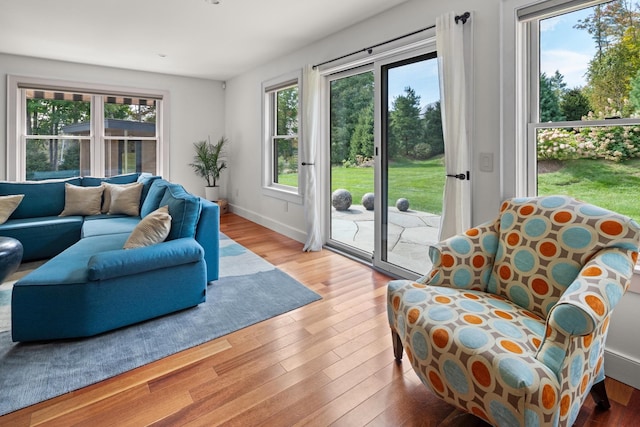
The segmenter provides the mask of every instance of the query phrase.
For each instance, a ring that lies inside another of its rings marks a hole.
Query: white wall
[[[221,82],[135,71],[32,58],[12,55],[0,54],[0,99],[6,99],[6,78],[7,74],[89,83],[94,83],[125,87],[164,90],[170,93],[169,118],[169,134],[165,142],[170,143],[169,173],[164,173],[165,177],[184,185],[186,189],[204,197],[204,181],[197,177],[188,165],[193,159],[193,142],[205,139],[210,135],[212,140],[216,140],[223,135],[225,114],[224,105],[224,92]],[[1,102],[0,107],[0,178],[6,178],[6,102]]]
[[[306,64],[315,64],[434,24],[437,16],[452,10],[458,13],[473,11],[475,56],[472,64],[475,75],[474,114],[472,145],[474,154],[472,162],[473,220],[477,223],[491,218],[496,214],[501,198],[499,191],[499,112],[500,105],[499,56],[499,0],[487,0],[480,2],[469,0],[454,0],[446,2],[416,0],[408,2],[292,54],[278,59],[228,81],[226,95],[226,132],[233,145],[233,156],[227,183],[227,195],[233,210],[237,213],[303,242],[305,235],[303,207],[263,195],[261,191],[261,97],[260,88],[262,82],[299,69]],[[479,172],[477,155],[481,152],[493,153],[496,167],[493,173]]]

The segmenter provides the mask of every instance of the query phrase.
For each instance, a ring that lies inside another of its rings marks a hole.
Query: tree
[[[540,122],[562,121],[565,119],[560,108],[560,101],[558,93],[562,79],[558,79],[559,72],[557,71],[553,78],[548,78],[545,72],[540,75],[539,99],[540,117]]]
[[[44,99],[32,98],[27,100],[27,132],[31,135],[54,136],[64,134],[66,126],[84,122],[90,120],[90,102],[52,99]],[[59,163],[64,154],[60,151],[58,139],[50,138],[45,148],[44,142],[30,145],[31,149],[35,149],[39,153],[27,153],[27,171],[43,170],[44,164],[48,165],[48,170],[55,171],[59,169]],[[41,149],[47,150],[47,162],[42,162]],[[30,165],[38,169],[29,169]]]
[[[640,113],[640,68],[631,82],[630,102],[635,111],[636,114]]]
[[[579,121],[591,111],[589,100],[584,94],[581,88],[575,88],[567,91],[564,95],[560,103],[560,109],[562,114],[565,118],[565,120],[572,121]]]
[[[358,156],[362,156],[364,158],[372,158],[374,153],[374,118],[373,105],[371,105],[360,111],[359,117],[351,139],[349,160],[353,162],[357,161]]]
[[[374,92],[374,81],[372,72],[366,72],[348,77],[335,80],[331,82],[330,93],[330,114],[331,132],[330,136],[331,152],[331,164],[340,164],[349,158],[351,153],[351,142],[362,112],[369,109],[373,110]]]
[[[405,95],[399,95],[394,99],[390,113],[388,147],[390,157],[401,153],[408,157],[416,144],[423,142],[423,129],[420,116],[420,96],[416,95],[415,90],[410,87],[405,87]]]
[[[140,122],[155,123],[156,119],[156,109],[155,105],[126,104],[106,103],[104,104],[105,118],[114,119],[126,120]]]
[[[34,179],[33,172],[50,171],[51,169],[48,159],[48,156],[41,143],[35,141],[31,141],[27,143],[26,156],[26,163],[27,179]]]
[[[602,5],[598,5],[594,7],[594,13],[583,20],[579,20],[578,23],[573,27],[579,29],[585,29],[592,37],[596,45],[598,55],[601,55],[608,46],[608,39],[607,35],[608,29],[608,19],[605,15],[604,10]]]
[[[575,27],[585,29],[594,37],[598,51],[596,55],[590,62],[587,74],[588,82],[588,91],[590,103],[595,112],[602,112],[608,115],[619,112],[626,116],[629,112],[630,106],[625,103],[631,89],[631,82],[640,66],[640,12],[638,8],[638,4],[631,1],[618,0],[606,4],[594,7],[594,12]]]
[[[277,105],[277,113],[276,122],[277,129],[276,131],[277,135],[296,135],[298,132],[298,89],[297,86],[277,91],[276,99]]]
[[[68,142],[65,148],[62,161],[59,165],[59,170],[79,170],[80,166],[80,143],[77,141]]]
[[[587,74],[590,91],[590,103],[596,111],[605,111],[609,108],[619,111],[625,110],[625,101],[628,97],[631,87],[631,81],[640,66],[640,45],[634,45],[630,43],[631,39],[623,38],[622,42],[614,44],[600,56],[595,58],[590,62]]]
[[[444,145],[442,124],[441,105],[440,100],[427,106],[423,119],[424,127],[425,143],[428,144],[430,152],[428,157],[444,153]]]

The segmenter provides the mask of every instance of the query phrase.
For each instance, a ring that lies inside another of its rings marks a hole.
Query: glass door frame
[[[322,167],[319,173],[323,197],[321,202],[326,208],[322,210],[323,220],[323,234],[326,247],[336,250],[345,255],[370,265],[375,269],[396,277],[414,280],[421,276],[414,272],[382,260],[381,254],[382,246],[381,238],[382,234],[382,197],[375,197],[374,204],[375,229],[374,234],[374,250],[373,254],[362,251],[335,240],[331,239],[331,196],[330,113],[329,97],[330,93],[330,81],[373,70],[374,76],[374,193],[379,195],[382,189],[381,162],[382,127],[381,102],[381,67],[387,65],[431,54],[436,52],[435,30],[430,36],[405,46],[392,49],[388,52],[370,55],[367,59],[359,59],[352,63],[347,63],[328,69],[320,70],[323,82],[322,111],[323,134],[325,143],[321,151]],[[425,260],[429,257],[425,252]]]
[[[326,175],[324,179],[326,191],[324,191],[325,196],[324,211],[326,212],[324,221],[325,239],[326,245],[331,248],[335,249],[345,255],[367,263],[373,263],[373,254],[354,246],[351,246],[343,242],[333,239],[331,235],[332,227],[331,178],[331,139],[330,100],[331,82],[337,80],[368,72],[374,72],[374,82],[375,80],[374,63],[372,63],[339,71],[326,75],[324,88],[325,96],[323,97],[326,101],[322,108],[324,119],[326,138],[327,143],[323,151],[326,161],[322,163],[328,166],[324,170]],[[374,103],[377,96],[374,83]],[[374,244],[372,247],[375,251],[375,241],[378,237],[374,235]],[[374,185],[376,179],[374,174]],[[374,117],[375,115],[375,105],[374,107]]]
[[[373,263],[374,267],[394,276],[414,280],[421,275],[383,259],[383,254],[386,249],[386,243],[388,216],[388,208],[386,204],[388,197],[387,172],[387,153],[383,146],[385,141],[382,136],[386,134],[388,107],[383,107],[383,102],[388,105],[388,94],[387,79],[383,79],[383,68],[396,64],[399,66],[428,58],[436,53],[435,38],[432,43],[418,49],[408,51],[398,55],[390,56],[375,62],[374,79],[375,94],[374,107],[374,149],[376,154],[375,159],[375,179],[374,186],[376,195],[380,193],[381,197],[376,197],[374,203],[375,229],[375,245]],[[429,254],[425,253],[425,261]]]

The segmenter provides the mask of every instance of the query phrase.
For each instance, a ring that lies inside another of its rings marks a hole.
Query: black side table
[[[23,246],[19,240],[9,237],[4,237],[0,236],[0,282],[2,282],[10,275],[17,270],[22,260],[23,252]]]

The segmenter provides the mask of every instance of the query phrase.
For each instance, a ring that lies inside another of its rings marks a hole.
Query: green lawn
[[[638,200],[638,193],[640,189],[640,159],[634,159],[619,163],[603,160],[582,159],[563,162],[563,167],[555,172],[545,173],[538,175],[538,195],[565,194],[626,215],[640,222],[640,204]]]
[[[397,198],[408,198],[410,205],[410,209],[440,214],[442,207],[442,198],[445,176],[443,158],[439,157],[424,161],[412,161],[396,162],[389,167],[389,206],[395,206]],[[368,192],[374,192],[374,169],[370,167],[354,167],[346,168],[339,166],[333,166],[332,173],[331,191],[341,188],[351,191],[353,204],[361,204],[362,196]],[[279,176],[279,183],[287,185],[297,185],[297,174],[288,174]]]
[[[562,162],[560,169],[554,172],[543,173],[538,176],[538,195],[563,194],[624,214],[640,222],[640,204],[638,194],[640,190],[640,159],[629,160],[623,163],[616,163],[603,160],[582,159]],[[394,206],[398,198],[403,197],[409,200],[411,209],[440,214],[442,206],[442,197],[445,175],[441,157],[425,161],[409,161],[394,163],[389,169],[390,194],[388,206]],[[373,192],[374,168],[362,168],[356,167],[346,168],[337,166],[332,168],[332,191],[343,187],[351,192],[354,204],[360,204],[364,193]],[[297,174],[281,175],[280,183],[297,186]]]

